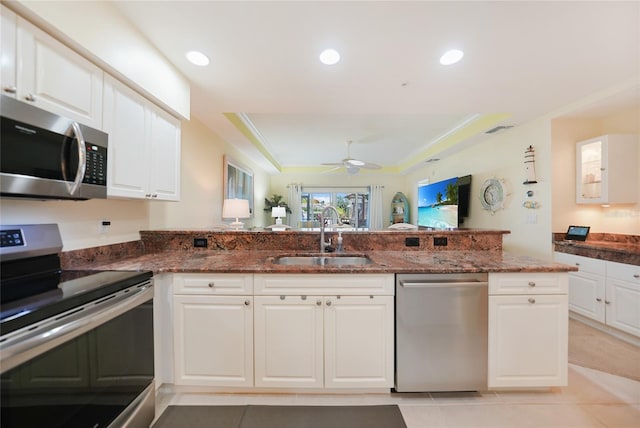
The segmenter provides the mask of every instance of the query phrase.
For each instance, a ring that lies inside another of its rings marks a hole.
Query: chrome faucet
[[[325,211],[329,210],[334,212],[337,218],[339,225],[342,225],[339,214],[336,208],[330,205],[328,205],[323,209],[319,215],[320,227],[320,252],[324,254],[326,247],[331,245],[331,240],[325,242]]]

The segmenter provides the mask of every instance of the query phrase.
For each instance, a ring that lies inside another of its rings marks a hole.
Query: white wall
[[[553,189],[553,232],[566,232],[568,226],[572,224],[586,225],[591,226],[591,232],[640,235],[640,204],[629,204],[613,205],[607,208],[597,205],[575,204],[576,174],[575,162],[577,142],[607,134],[640,134],[640,108],[636,107],[617,112],[604,117],[587,119],[565,118],[557,118],[552,121],[553,156],[553,183],[563,183]],[[637,165],[640,167],[640,151]],[[640,189],[638,199],[640,202]]]
[[[470,214],[464,223],[464,227],[509,230],[510,234],[504,236],[504,249],[511,252],[547,259],[551,258],[551,147],[549,118],[542,118],[513,128],[488,138],[483,142],[448,157],[438,162],[429,164],[420,170],[413,173],[407,178],[412,190],[416,189],[419,181],[428,179],[431,183],[457,176],[472,175]],[[504,179],[510,193],[506,198],[505,208],[492,214],[482,208],[480,201],[480,190],[484,181],[490,178]],[[525,178],[524,154],[529,144],[535,148],[535,163],[538,183],[531,185],[522,184]],[[526,209],[521,204],[529,199],[537,201],[540,205],[540,209]],[[535,224],[527,223],[527,215],[535,215]],[[524,196],[529,189],[535,192],[533,199]],[[415,199],[415,190],[412,191],[412,199]]]
[[[228,154],[251,169],[254,175],[254,207],[256,214],[253,219],[243,220],[246,229],[253,226],[265,226],[263,213],[264,201],[269,185],[269,176],[261,169],[197,120],[182,121],[181,184],[181,202],[157,202],[150,204],[150,229],[173,228],[181,229],[198,228],[208,228],[224,223],[221,217],[223,197],[223,155]]]
[[[57,223],[60,229],[65,251],[124,242],[134,241],[140,239],[138,231],[149,229],[149,206],[151,202],[143,201],[108,200],[70,201],[45,201],[2,199],[0,203],[0,225]],[[101,220],[111,220],[111,225],[107,233],[100,233],[99,226]]]

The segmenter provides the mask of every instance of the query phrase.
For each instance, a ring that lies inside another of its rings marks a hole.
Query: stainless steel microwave
[[[2,197],[11,197],[49,199],[69,199],[82,200],[94,198],[107,198],[107,157],[108,135],[103,132],[6,96],[2,95],[0,101],[1,136],[0,143],[0,192]]]

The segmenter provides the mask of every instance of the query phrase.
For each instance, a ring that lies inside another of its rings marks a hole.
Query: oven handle
[[[52,322],[33,331],[29,331],[22,335],[16,335],[3,344],[0,350],[0,365],[2,373],[7,371],[91,330],[107,322],[153,298],[154,292],[152,280],[149,283],[131,291],[119,294],[110,299],[58,320]]]

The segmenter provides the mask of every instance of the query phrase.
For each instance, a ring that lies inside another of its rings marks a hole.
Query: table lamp
[[[250,216],[249,201],[245,199],[225,199],[223,203],[223,207],[222,218],[235,218],[235,221],[230,224],[236,231],[243,227],[244,223],[239,221],[240,218],[249,218]]]

